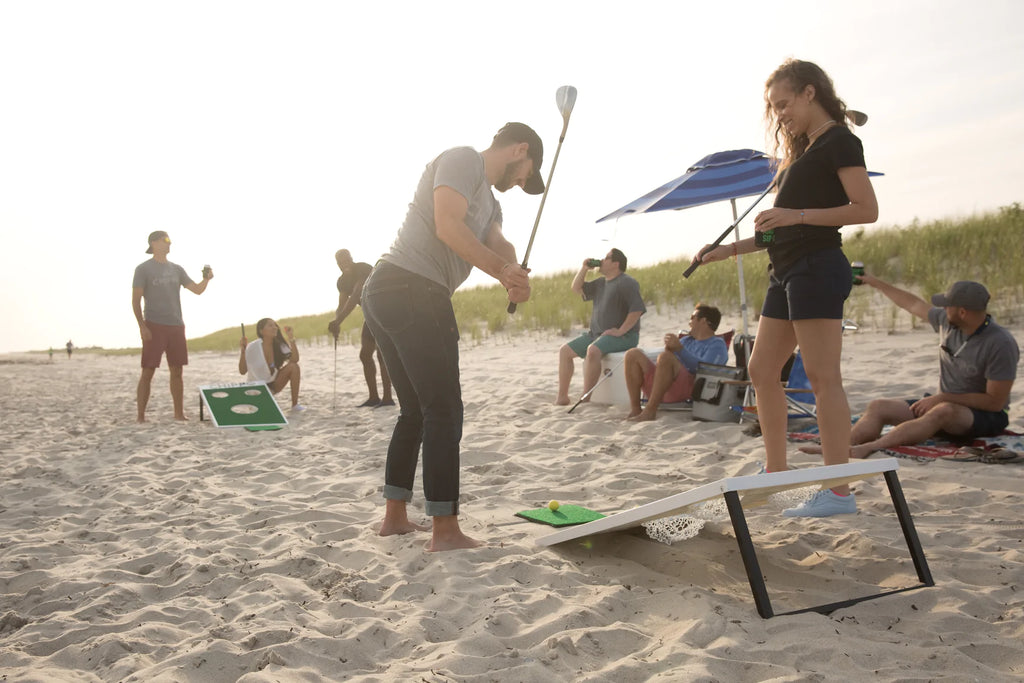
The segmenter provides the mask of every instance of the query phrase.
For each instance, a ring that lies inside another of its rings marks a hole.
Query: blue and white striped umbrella
[[[683,209],[716,202],[761,194],[770,184],[774,176],[771,157],[762,152],[750,149],[742,149],[713,153],[703,158],[688,169],[686,173],[605,216],[596,221],[600,222],[632,214],[674,209]]]

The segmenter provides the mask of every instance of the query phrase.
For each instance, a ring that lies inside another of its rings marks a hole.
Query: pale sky
[[[534,127],[546,142],[545,179],[562,125],[553,97],[559,85],[573,84],[579,92],[529,264],[539,274],[568,270],[616,245],[638,266],[692,253],[732,222],[728,203],[595,224],[595,220],[680,174],[708,153],[737,148],[765,149],[762,84],[788,56],[815,61],[831,75],[841,98],[871,118],[859,134],[869,168],[886,174],[874,181],[883,226],[990,211],[1024,198],[1024,38],[1024,1],[717,2],[431,2],[58,2],[11,0],[0,4],[0,292],[0,317],[6,324],[0,352],[61,347],[70,338],[79,346],[125,347],[141,344],[131,309],[131,273],[144,259],[148,232],[164,228],[174,240],[170,257],[196,278],[207,262],[217,275],[203,296],[181,291],[188,337],[258,320],[324,312],[336,306],[334,250],[348,247],[356,259],[374,263],[399,229],[423,166],[444,149],[462,144],[484,149],[503,122],[519,119]],[[505,234],[523,254],[540,200],[515,189],[501,195]],[[467,284],[489,281],[477,272]]]

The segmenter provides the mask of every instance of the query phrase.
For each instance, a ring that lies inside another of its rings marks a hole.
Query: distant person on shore
[[[72,340],[69,339],[66,344],[66,349],[68,358],[70,361],[74,347]]]
[[[188,364],[188,353],[180,300],[180,288],[184,287],[199,296],[205,291],[214,274],[209,267],[204,267],[201,282],[197,284],[188,276],[183,268],[167,259],[172,241],[165,231],[154,231],[149,235],[146,253],[154,255],[134,269],[132,306],[142,339],[141,374],[137,389],[137,421],[145,422],[145,413],[151,391],[151,382],[165,352],[170,373],[170,388],[175,419],[181,421],[187,420],[183,406],[183,366]],[[70,357],[71,341],[68,345]]]
[[[305,407],[299,404],[299,397],[301,374],[299,363],[299,352],[291,326],[285,326],[282,331],[274,319],[262,318],[256,325],[257,339],[249,343],[244,335],[240,341],[240,356],[238,366],[239,373],[247,375],[247,380],[266,382],[272,393],[277,394],[288,384],[291,388],[291,410],[295,412],[305,411]]]
[[[595,301],[588,331],[559,348],[558,392],[555,405],[570,405],[569,387],[574,370],[575,358],[584,358],[582,396],[591,391],[600,379],[602,357],[608,353],[625,351],[638,346],[641,317],[646,311],[637,281],[625,273],[627,266],[626,255],[613,247],[597,266],[590,265],[591,259],[586,258],[571,284],[572,291],[587,301]],[[585,276],[593,268],[597,268],[602,276],[588,282]]]
[[[997,324],[987,312],[989,293],[981,283],[959,280],[948,291],[931,297],[931,305],[923,299],[869,274],[864,274],[858,279],[878,290],[900,307],[914,315],[929,322],[939,334],[939,393],[919,399],[874,399],[852,429],[850,457],[863,458],[875,451],[895,446],[917,444],[940,432],[962,439],[999,435],[1007,428],[1010,396],[1019,358],[1019,344],[1006,329]],[[805,452],[820,452],[820,447],[806,446],[799,449]],[[885,425],[897,425],[883,435]]]
[[[714,306],[698,303],[690,318],[688,334],[681,336],[671,332],[664,336],[665,349],[658,357],[656,363],[651,361],[642,349],[634,348],[627,351],[624,360],[624,375],[631,406],[627,419],[631,421],[651,421],[656,419],[658,407],[663,402],[672,403],[690,400],[696,373],[701,362],[723,365],[728,361],[728,347],[723,339],[714,334],[721,320],[721,312]],[[649,396],[646,406],[641,411],[641,390]]]
[[[335,255],[337,264],[342,273],[337,282],[339,301],[335,317],[327,327],[337,343],[341,324],[360,302],[363,285],[372,271],[372,266],[364,262],[355,263],[347,249],[339,249]],[[364,321],[361,331],[361,343],[359,357],[363,367],[364,377],[370,397],[358,407],[394,406],[391,382],[385,365],[372,334]],[[375,351],[380,365],[383,394],[383,400],[378,393],[374,357]]]
[[[776,145],[771,155],[782,160],[775,178],[777,190],[773,208],[759,212],[755,218],[755,237],[700,251],[694,260],[708,263],[766,248],[770,259],[769,282],[748,370],[757,398],[757,409],[764,442],[766,473],[787,470],[787,401],[780,379],[782,370],[798,345],[814,393],[825,465],[844,464],[849,460],[850,410],[842,382],[841,363],[843,307],[852,287],[852,268],[842,250],[841,226],[876,222],[879,208],[866,168],[862,144],[846,125],[847,106],[837,95],[831,78],[816,64],[791,58],[778,67],[764,84],[765,118]],[[856,512],[856,503],[846,484],[819,491],[801,505],[782,512],[786,517],[819,517]]]
[[[421,175],[404,222],[390,248],[368,278],[363,288],[361,305],[366,320],[384,358],[400,404],[400,413],[388,448],[383,493],[387,503],[379,534],[385,536],[428,529],[408,519],[407,505],[411,501],[421,446],[425,513],[433,518],[429,552],[477,547],[481,543],[461,532],[458,520],[460,497],[460,446],[464,417],[459,367],[458,327],[451,301],[452,294],[476,266],[495,279],[507,290],[509,302],[524,303],[531,293],[528,272],[518,264],[514,247],[502,234],[502,210],[491,188],[503,192],[518,186],[531,195],[541,194],[545,186],[540,174],[544,147],[537,133],[523,123],[510,122],[501,128],[483,152],[465,146],[448,149],[429,162]]]

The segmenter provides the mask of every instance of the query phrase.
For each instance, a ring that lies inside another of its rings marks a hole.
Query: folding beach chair
[[[791,411],[789,417],[807,417],[816,418],[816,406],[815,397],[811,391],[811,385],[803,363],[801,354],[798,350],[789,373],[785,389],[787,404]]]

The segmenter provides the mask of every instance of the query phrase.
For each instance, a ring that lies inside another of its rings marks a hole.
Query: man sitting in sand
[[[728,348],[723,338],[714,335],[721,320],[721,312],[715,307],[698,302],[690,318],[689,332],[682,336],[672,333],[665,334],[665,349],[658,357],[656,363],[651,361],[643,350],[634,348],[627,351],[624,361],[624,375],[630,398],[631,409],[627,419],[631,421],[654,421],[661,402],[673,403],[689,400],[699,363],[725,364],[728,359]],[[647,404],[641,411],[641,389],[649,396]]]
[[[997,324],[986,311],[990,296],[985,287],[977,282],[958,281],[947,292],[934,295],[931,300],[934,308],[922,299],[866,273],[859,279],[880,291],[900,307],[929,322],[940,335],[939,358],[939,393],[918,400],[878,399],[872,401],[851,431],[851,457],[863,458],[880,449],[919,443],[940,432],[959,438],[972,438],[996,435],[1004,431],[1008,423],[1009,399],[1019,357],[1018,344],[1009,332]],[[801,447],[800,451],[820,453],[820,446]],[[881,434],[885,425],[896,425],[890,432]]]
[[[594,307],[589,331],[562,346],[559,352],[559,385],[555,405],[568,405],[570,401],[568,392],[576,357],[584,358],[583,369],[583,396],[592,390],[600,377],[602,357],[608,353],[625,351],[638,346],[641,316],[646,312],[637,281],[625,273],[628,260],[620,250],[612,248],[597,267],[603,277],[588,281],[584,281],[591,267],[587,258],[572,282],[571,289],[586,301],[594,301]]]

